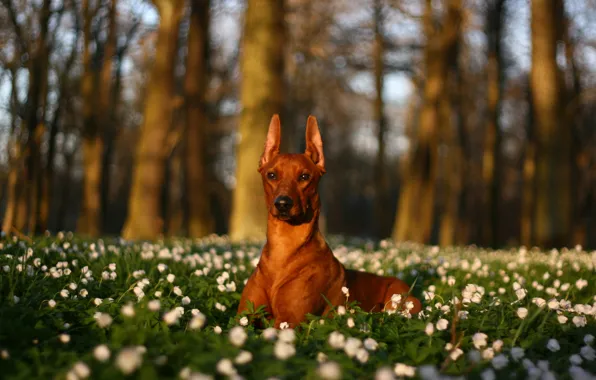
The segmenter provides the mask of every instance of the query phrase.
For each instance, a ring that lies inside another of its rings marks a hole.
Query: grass
[[[529,250],[489,251],[471,247],[442,249],[410,244],[394,245],[386,240],[378,243],[330,239],[335,255],[348,267],[398,276],[415,285],[414,294],[424,300],[424,314],[414,318],[388,313],[367,314],[354,305],[345,305],[334,318],[323,320],[311,315],[301,329],[276,331],[243,327],[245,320],[235,314],[242,288],[258,259],[260,247],[256,244],[232,245],[224,238],[212,237],[198,241],[183,240],[137,244],[116,240],[83,241],[69,234],[29,241],[3,239],[0,254],[0,372],[5,379],[60,378],[73,379],[81,378],[116,379],[125,377],[202,379],[207,378],[338,378],[387,379],[401,376],[434,379],[444,375],[472,378],[587,378],[596,372],[594,348],[596,277],[594,273],[595,254],[578,249],[544,252]]]

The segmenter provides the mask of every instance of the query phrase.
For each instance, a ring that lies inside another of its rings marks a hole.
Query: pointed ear
[[[326,172],[325,168],[325,164],[322,139],[320,133],[317,121],[314,116],[310,115],[307,120],[306,133],[306,147],[305,154],[310,157],[312,161],[316,164],[322,175]]]
[[[264,148],[263,154],[261,156],[258,168],[259,173],[263,166],[279,153],[280,147],[281,133],[281,129],[280,120],[278,114],[274,114],[270,122],[268,132],[265,143]]]

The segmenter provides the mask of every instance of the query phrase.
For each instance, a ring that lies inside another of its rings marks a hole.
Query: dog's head
[[[316,118],[309,115],[306,128],[306,149],[304,153],[298,154],[280,154],[281,129],[279,115],[274,115],[270,123],[263,153],[260,160],[258,170],[261,174],[269,213],[276,218],[292,224],[300,224],[312,219],[315,210],[319,208],[319,198],[317,189],[320,177],[325,173],[325,166],[322,141]]]

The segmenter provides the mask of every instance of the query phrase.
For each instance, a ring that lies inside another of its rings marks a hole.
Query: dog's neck
[[[299,251],[303,247],[311,243],[320,244],[324,240],[319,230],[318,220],[319,218],[319,210],[314,210],[311,220],[298,224],[292,224],[278,219],[270,214],[268,215],[266,253],[272,260],[284,262]]]

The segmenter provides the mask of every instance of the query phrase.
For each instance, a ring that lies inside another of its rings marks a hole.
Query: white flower
[[[249,363],[253,358],[253,354],[248,351],[242,350],[236,357],[234,361],[236,362],[234,363],[241,365]]]
[[[327,361],[328,358],[327,355],[322,352],[318,352],[317,357],[317,362],[322,363],[326,361]]]
[[[214,332],[217,334],[221,334],[222,332],[222,328],[219,326],[215,326],[214,328]]]
[[[583,360],[580,355],[576,354],[572,354],[569,359],[571,363],[571,364],[576,365],[582,365],[580,364],[584,361]]]
[[[190,304],[191,300],[188,296],[184,296],[186,297],[183,297],[181,301],[182,305],[186,305]]]
[[[317,370],[318,375],[323,379],[332,380],[341,379],[341,370],[340,366],[336,363],[332,361],[328,361],[321,364]]]
[[[594,336],[590,334],[586,334],[584,337],[584,342],[589,345],[591,345],[594,341]]]
[[[590,346],[582,346],[580,350],[580,353],[582,357],[589,361],[594,361],[592,360],[596,359],[596,351]]]
[[[490,368],[488,368],[482,372],[481,375],[481,379],[484,380],[494,380],[496,379],[496,375],[494,371]]]
[[[437,330],[442,331],[447,329],[449,322],[445,319],[441,318],[436,324],[436,326]]]
[[[560,346],[557,340],[555,339],[550,339],[547,344],[547,348],[552,352],[556,352],[560,350]]]
[[[170,273],[171,274],[168,274],[166,278],[169,283],[173,283],[175,279],[176,276],[175,275]]]
[[[487,344],[487,340],[488,336],[485,334],[479,332],[474,334],[472,338],[473,340],[473,344],[475,348],[480,349],[486,346]]]
[[[492,346],[495,351],[498,352],[500,351],[503,345],[503,341],[501,340],[497,340],[493,342]]]
[[[349,290],[348,288],[344,286],[344,287],[341,288],[342,292],[346,297],[346,298],[349,297]]]
[[[50,308],[54,308],[56,305],[56,301],[52,299],[48,301],[48,305]]]
[[[287,322],[281,322],[279,326],[279,327],[281,330],[289,328],[289,323]]]
[[[525,319],[528,314],[528,309],[524,307],[521,307],[517,309],[517,314],[520,319]]]
[[[201,328],[204,326],[206,319],[205,315],[199,312],[197,313],[199,314],[195,314],[191,320],[189,324],[189,328],[192,330],[196,330]]]
[[[482,358],[481,354],[478,350],[472,349],[474,350],[471,350],[467,353],[468,359],[471,363],[478,363],[480,362]]]
[[[387,367],[381,367],[376,371],[375,376],[375,380],[393,380],[396,378],[395,377],[391,368]]]
[[[568,321],[568,317],[565,317],[567,316],[561,314],[557,316],[557,319],[560,324],[564,324]]]
[[[346,340],[344,335],[336,331],[335,331],[330,334],[328,338],[328,342],[331,347],[335,349],[341,349],[345,346],[345,342]]]
[[[101,305],[102,303],[102,299],[98,298],[95,298],[93,301],[93,303],[97,306]]]
[[[161,306],[161,304],[159,300],[150,300],[147,305],[149,310],[155,312],[160,310]]]
[[[369,358],[369,354],[367,350],[363,348],[359,348],[355,356],[358,361],[364,364],[365,363],[367,362]]]
[[[238,326],[234,326],[229,332],[229,333],[228,337],[230,341],[234,346],[238,347],[242,346],[248,337],[247,333],[246,332],[243,327]]]
[[[248,318],[246,317],[242,317],[239,322],[241,326],[247,326],[248,324]]]
[[[349,328],[353,328],[355,325],[354,319],[350,317],[350,318],[347,319],[346,323]]]
[[[505,355],[501,354],[499,354],[492,359],[492,364],[495,369],[499,370],[505,367],[508,363],[508,359]]]
[[[236,374],[237,372],[233,365],[232,361],[230,359],[224,358],[219,361],[216,366],[217,371],[223,375],[232,376]]]
[[[280,331],[278,336],[280,341],[287,343],[293,343],[296,337],[295,335],[295,331],[292,329],[285,329]]]
[[[274,353],[277,358],[281,360],[285,360],[295,355],[296,351],[294,346],[291,344],[281,341],[277,341],[275,344],[274,349]]]
[[[90,373],[91,373],[90,369],[86,363],[80,361],[76,363],[75,363],[72,370],[76,375],[79,378],[83,379],[89,377]]]
[[[59,340],[63,343],[65,344],[70,342],[70,335],[64,333],[59,335]]]
[[[572,322],[574,323],[576,327],[583,327],[585,326],[587,322],[586,317],[582,315],[583,316],[575,316],[572,318]]]
[[[169,311],[165,313],[164,312],[163,318],[164,322],[168,325],[172,325],[176,323],[178,320],[180,315],[178,311],[179,310],[173,309]]]
[[[340,315],[345,315],[346,313],[346,309],[343,305],[339,305],[337,309],[337,314]]]
[[[103,362],[107,361],[110,357],[111,353],[108,347],[104,344],[100,344],[94,348],[93,354],[97,361]]]
[[[128,303],[121,308],[121,314],[127,317],[134,317],[135,313],[135,310],[133,305],[129,303]]]
[[[79,292],[79,295],[84,298],[88,295],[88,291],[87,290],[83,288],[83,290],[82,288]]]
[[[489,348],[484,349],[482,352],[482,358],[486,360],[491,360],[494,356],[494,349],[489,347]]]
[[[512,357],[515,361],[519,361],[520,359],[524,357],[525,353],[524,349],[520,347],[512,347],[510,351]]]
[[[553,298],[548,301],[547,305],[551,310],[559,308],[559,303],[557,299]]]
[[[450,351],[449,357],[454,361],[455,361],[463,354],[463,350],[460,349],[460,348],[456,348]]]
[[[544,299],[537,297],[536,297],[532,299],[533,304],[534,303],[540,308],[544,307],[546,305],[546,301]]]
[[[161,291],[155,291],[154,295],[156,298],[160,298],[161,297],[163,292]]]
[[[375,351],[378,347],[378,342],[372,338],[368,337],[370,338],[366,338],[363,343],[365,348],[371,351]]]
[[[431,336],[434,332],[434,327],[433,323],[428,323],[425,328],[425,331],[426,335]]]
[[[132,373],[141,365],[142,361],[142,356],[140,350],[136,347],[126,347],[120,351],[116,359],[116,365],[123,373],[128,375]]]
[[[109,326],[110,326],[113,320],[111,316],[109,314],[105,313],[98,313],[95,318],[97,323],[100,328],[105,328]]]
[[[110,263],[108,266],[108,268],[112,271],[116,271],[116,263]]]
[[[359,348],[361,348],[362,344],[361,340],[356,338],[350,337],[348,337],[344,346],[344,350],[349,358],[355,356]]]
[[[415,367],[409,366],[403,363],[397,363],[394,368],[394,372],[397,376],[402,377],[414,377],[415,375],[415,371],[416,371]]]
[[[575,284],[578,289],[580,290],[587,286],[588,284],[587,280],[581,279],[581,278],[577,280]]]
[[[270,327],[263,330],[262,334],[263,338],[269,341],[274,341],[277,335],[277,330],[274,328]],[[284,331],[286,330],[281,330]]]
[[[527,293],[526,289],[522,288],[518,289],[515,292],[518,299],[519,300],[521,300],[525,298],[527,294]]]
[[[68,289],[62,289],[60,292],[60,296],[64,298],[67,298],[69,296],[69,292]]]
[[[182,292],[179,286],[174,286],[173,290],[174,294],[176,294],[178,296],[182,296],[183,293]]]

